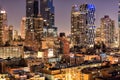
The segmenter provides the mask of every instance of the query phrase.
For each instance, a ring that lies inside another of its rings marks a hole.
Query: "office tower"
[[[18,31],[17,30],[13,30],[13,40],[18,40],[19,36]]]
[[[85,16],[86,18],[86,22],[82,22],[84,23],[80,22],[83,24],[86,24],[86,42],[88,47],[93,47],[94,43],[95,33],[95,22],[94,24],[95,20],[95,6],[92,4],[82,4],[84,5],[80,5],[80,7],[81,17],[84,17],[80,19],[83,19],[83,21]],[[85,26],[84,25],[84,27],[85,27]]]
[[[4,27],[8,26],[7,25],[7,14],[5,10],[1,9],[0,10],[0,46],[4,45]]]
[[[26,17],[37,17],[39,12],[38,5],[38,3],[39,5],[38,0],[26,0]]]
[[[96,44],[97,42],[101,42],[101,28],[99,27],[97,27],[95,31],[95,40]]]
[[[22,29],[26,31],[24,31],[22,32],[23,38],[25,33],[25,45],[30,47],[34,47],[34,48],[41,43],[39,43],[40,41],[41,34],[40,36],[41,31],[40,33],[41,30],[43,29],[39,29],[43,27],[44,26],[40,26],[44,23],[41,22],[43,22],[43,18],[41,21],[41,17],[37,14],[39,14],[39,10],[38,7],[39,3],[38,0],[26,0],[26,18],[25,18],[21,21],[23,22],[22,25]],[[26,23],[25,28],[24,27],[24,23]],[[34,45],[33,43],[34,41]]]
[[[9,26],[5,26],[3,29],[3,41],[4,45],[8,45],[12,44],[13,38],[13,26],[11,25]]]
[[[33,32],[34,27],[33,23],[33,21],[34,23],[33,18],[37,18],[39,12],[38,7],[38,0],[26,0],[26,28],[29,32]]]
[[[26,37],[25,35],[26,39],[30,40],[28,39],[32,40],[36,39],[34,37],[34,23],[33,25],[34,20],[33,20],[36,16],[37,18],[38,12],[38,1],[36,0],[26,0]]]
[[[114,37],[115,33],[114,35],[115,31],[114,33],[115,29],[115,24],[113,20],[111,20],[111,18],[107,15],[106,15],[102,18],[101,19],[101,27],[100,25],[101,29],[101,36],[102,42],[104,42],[105,43],[107,47],[112,47],[112,46],[114,42],[114,39],[115,35]]]
[[[83,47],[85,46],[89,47],[93,47],[94,43],[95,34],[94,32],[95,26],[94,21],[95,23],[95,6],[92,4],[83,4],[79,6],[78,5],[74,5],[72,8],[71,17],[71,32],[72,38],[71,42],[72,40],[72,45],[75,46]]]
[[[40,0],[40,13],[41,15],[48,24],[48,26],[52,27],[53,25],[54,27],[54,20],[55,22],[54,17],[55,13],[54,12],[53,0]]]
[[[13,39],[13,26],[11,24],[9,27],[9,41],[12,41]]]
[[[26,17],[23,17],[21,21],[21,29],[20,27],[21,31],[21,37],[24,41],[25,38],[26,30],[25,31],[26,25]]]
[[[85,32],[84,28],[85,29],[84,27],[80,27],[79,23],[80,25],[80,15],[79,6],[78,5],[74,5],[72,6],[71,17],[71,31],[72,39],[71,39],[73,46],[78,46],[82,45],[82,43],[84,43],[85,38],[85,34],[82,33],[86,33]],[[83,42],[82,42],[82,41],[83,41]]]
[[[42,19],[39,15],[37,18],[33,18],[33,22],[34,20],[33,24],[34,28],[32,29],[25,29],[25,37],[26,35],[25,40],[25,45],[31,47],[35,49],[33,50],[37,50],[41,48],[41,41],[43,40],[41,40],[43,36],[42,32],[43,34],[43,22],[44,24],[43,17]],[[24,27],[24,26],[23,25],[23,27]]]
[[[43,18],[42,19],[40,15],[38,18],[34,18],[34,24],[35,28],[34,26],[35,35],[35,39],[39,42],[40,42],[43,36],[43,27],[44,23]]]
[[[4,26],[3,29],[3,44],[5,44],[8,40],[9,42],[9,27],[8,26]]]

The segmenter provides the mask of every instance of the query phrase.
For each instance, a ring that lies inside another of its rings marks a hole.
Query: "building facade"
[[[72,41],[71,39],[73,46],[84,46],[93,47],[94,43],[95,33],[94,34],[95,30],[94,32],[95,28],[95,23],[94,25],[95,19],[95,6],[92,4],[83,4],[79,6],[78,5],[74,5],[72,8],[71,17],[71,29]]]
[[[38,7],[38,3],[39,5],[38,0],[26,0],[26,17],[37,17],[39,12]]]
[[[40,0],[40,13],[41,15],[48,24],[50,27],[54,26],[54,20],[55,22],[54,18],[55,14],[53,3],[53,0]]]
[[[19,57],[23,56],[23,47],[21,46],[9,46],[7,47],[0,47],[0,58],[7,59],[8,57],[12,58],[15,57]]]
[[[38,10],[38,4],[40,4],[38,3],[38,0],[26,0],[26,38],[27,38],[27,35],[29,37],[29,36],[31,34],[31,35],[34,35],[34,28],[36,27],[34,26],[34,18],[37,18],[38,17],[39,10]],[[31,37],[31,39],[34,39],[34,37]],[[28,34],[28,35],[27,34]]]
[[[25,45],[31,47],[35,48],[37,50],[41,48],[41,42],[43,35],[42,37],[43,33],[43,18],[39,17],[37,18],[33,18],[33,22],[34,20],[33,24],[34,28],[33,29],[25,30],[26,32],[26,34],[25,37],[26,35],[25,40]]]
[[[40,15],[38,15],[39,13],[38,4],[39,6],[39,1],[37,0],[26,0],[26,17],[27,18],[23,19],[23,24],[22,24],[24,28],[24,21],[26,23],[25,28],[22,29],[25,29],[25,32],[22,33],[24,37],[24,33],[25,35],[25,45],[31,47],[35,48],[35,49],[40,47],[41,44],[40,43],[42,35],[43,27],[43,17],[42,19]]]
[[[115,31],[115,24],[113,20],[111,20],[111,18],[107,15],[106,15],[102,18],[101,19],[101,41],[105,43],[107,47],[112,47],[113,43],[114,43]]]
[[[25,32],[26,28],[25,30],[26,26],[26,17],[23,17],[21,21],[21,38],[24,40],[25,39],[26,31]]]
[[[4,27],[8,26],[7,25],[7,14],[5,10],[1,9],[0,10],[0,45],[4,45]]]
[[[22,20],[22,27],[24,27],[24,23],[26,23],[25,26],[25,28],[20,29],[23,31],[22,29],[26,29],[24,30],[26,31],[21,34],[25,33],[25,45],[31,47],[42,49],[42,45],[44,41],[47,42],[53,40],[54,43],[54,39],[52,39],[57,37],[57,27],[54,27],[54,11],[53,0],[39,0],[41,1],[35,0],[26,0],[26,19]],[[39,9],[38,7],[40,3],[40,15],[39,13]]]

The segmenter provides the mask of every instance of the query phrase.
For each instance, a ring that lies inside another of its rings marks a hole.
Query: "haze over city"
[[[116,0],[0,0],[0,80],[120,80],[120,1]]]
[[[97,27],[100,26],[100,18],[101,18],[105,15],[109,15],[111,19],[115,20],[115,26],[118,27],[118,13],[117,15],[118,11],[118,0],[53,0],[54,4],[53,4],[55,8],[55,26],[58,27],[58,32],[66,32],[66,34],[70,34],[71,24],[71,9],[72,5],[77,4],[79,5],[85,3],[91,3],[95,5],[96,10],[95,15],[96,19],[95,23]],[[8,24],[11,25],[12,25],[16,28],[15,29],[19,30],[20,28],[20,24],[22,17],[26,16],[26,5],[25,0],[0,0],[0,3],[1,7],[7,11],[8,20]]]

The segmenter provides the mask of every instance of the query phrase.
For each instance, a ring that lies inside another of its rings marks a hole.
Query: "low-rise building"
[[[23,47],[21,46],[8,46],[4,47],[0,47],[0,58],[1,58],[5,59],[9,57],[10,58],[16,57],[20,57],[23,56]]]

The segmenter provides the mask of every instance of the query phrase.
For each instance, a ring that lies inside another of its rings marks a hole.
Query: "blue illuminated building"
[[[94,31],[95,33],[95,6],[92,4],[82,4],[80,7],[80,12],[84,14],[82,16],[86,17],[85,18],[86,24],[85,22],[86,26],[85,25],[86,28],[86,41],[85,41],[87,46],[89,47],[93,47],[94,43],[95,35]]]
[[[95,11],[95,6],[92,4],[88,4],[87,7],[88,10],[91,11]]]
[[[83,46],[87,47],[85,46],[89,47],[93,47],[94,43],[95,33],[94,34],[95,30],[94,32],[95,28],[95,6],[92,4],[83,4],[79,6],[78,5],[74,5],[72,8],[71,17],[71,34],[72,36],[71,41],[73,45],[74,46],[78,46],[82,47],[80,46],[85,47]]]
[[[47,21],[50,27],[54,26],[54,13],[55,13],[53,4],[53,0],[40,0],[40,13],[43,18]]]

